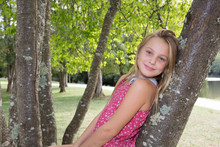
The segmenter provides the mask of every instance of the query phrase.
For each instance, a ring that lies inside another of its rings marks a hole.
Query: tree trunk
[[[42,147],[42,137],[40,117],[39,108],[38,91],[39,85],[39,67],[41,59],[41,54],[42,44],[45,26],[44,22],[45,20],[45,1],[37,0],[28,1],[30,0],[17,0],[17,37],[16,60],[16,90],[18,116],[19,140],[19,146],[26,147],[34,146],[38,147]]]
[[[15,147],[15,146],[11,138],[9,130],[6,123],[2,108],[2,104],[1,91],[1,84],[0,87],[0,147]]]
[[[8,81],[7,90],[5,91],[10,92],[12,91],[12,87],[14,74],[14,65],[9,65],[11,64],[7,65],[7,75]]]
[[[98,74],[98,78],[96,87],[95,92],[93,98],[105,97],[103,96],[105,96],[103,92],[102,91],[102,71],[101,68]]]
[[[66,89],[65,88],[67,84],[66,81],[66,76],[67,74],[65,70],[61,71],[59,73],[59,80],[60,84],[59,82],[60,86],[59,85],[60,88],[60,92],[66,92]]]
[[[164,94],[159,96],[159,106],[158,113],[154,114],[151,112],[145,123],[137,140],[136,145],[139,146],[148,146],[175,147],[179,140],[184,129],[194,104],[197,99],[204,81],[208,73],[212,63],[219,49],[220,43],[220,8],[219,10],[220,5],[219,0],[194,0],[190,9],[186,17],[185,22],[180,38],[180,49],[178,55],[177,63],[175,68],[175,72],[167,90],[166,90]]]
[[[103,25],[101,34],[100,35],[98,46],[94,55],[94,58],[92,63],[89,77],[86,89],[77,107],[76,113],[75,114],[72,120],[66,129],[63,138],[62,144],[68,144],[72,143],[73,139],[81,124],[82,123],[86,113],[88,109],[89,103],[93,96],[97,82],[98,77],[98,73],[100,69],[100,66],[103,56],[106,46],[111,26],[113,22],[113,20],[118,10],[120,4],[120,0],[110,0],[110,5],[107,13],[106,13]]]
[[[43,43],[42,54],[42,58],[40,71],[40,80],[39,93],[38,91],[39,97],[39,101],[40,115],[42,135],[42,142],[44,147],[57,144],[57,132],[55,119],[54,112],[52,94],[51,66],[51,62],[50,43],[50,12],[51,4],[50,0],[49,0],[46,5],[46,10],[45,27],[45,31]]]
[[[14,45],[13,45],[15,41],[13,40],[14,36],[13,38],[10,34],[6,34],[5,37],[6,42],[8,51],[6,56],[7,66],[7,75],[8,81],[7,90],[5,91],[10,92],[11,92],[12,88],[12,83],[14,74],[15,56],[15,52]],[[6,17],[8,16],[3,15],[3,19],[5,24],[4,30],[6,30],[10,27],[11,23],[11,18]],[[13,8],[9,5],[11,4],[5,4],[8,2],[6,1],[4,2],[3,2],[7,8],[7,9],[11,9]]]

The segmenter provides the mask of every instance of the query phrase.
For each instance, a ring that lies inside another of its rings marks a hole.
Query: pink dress
[[[137,138],[141,127],[145,121],[149,113],[149,109],[148,111],[143,111],[139,110],[134,116],[122,129],[118,134],[107,143],[102,147],[135,147],[135,142]],[[124,82],[125,80],[122,81],[115,90],[112,96],[112,98],[108,105],[105,108],[99,118],[97,122],[93,131],[94,132],[101,126],[108,121],[117,109],[123,100],[129,89],[131,85],[135,79],[131,79],[133,80],[131,84],[125,84]]]

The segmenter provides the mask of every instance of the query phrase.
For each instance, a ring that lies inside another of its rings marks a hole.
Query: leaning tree
[[[63,138],[62,144],[71,144],[75,135],[79,128],[83,120],[88,109],[89,103],[93,96],[97,82],[98,78],[98,75],[100,71],[100,66],[103,56],[106,46],[108,39],[108,38],[113,20],[118,10],[120,4],[120,0],[110,0],[110,5],[108,10],[105,16],[102,28],[102,31],[100,35],[98,46],[95,53],[94,54],[94,58],[90,69],[91,69],[86,89],[77,107],[77,109],[74,116],[72,120],[66,129]]]
[[[137,140],[136,145],[139,146],[161,146],[168,147],[176,146],[179,140],[184,129],[194,104],[197,99],[201,89],[204,81],[208,73],[212,63],[217,53],[220,48],[220,6],[219,0],[194,0],[189,11],[185,19],[185,23],[181,34],[179,39],[180,41],[180,45],[177,62],[175,67],[175,71],[170,84],[167,90],[163,94],[159,96],[159,107],[158,112],[154,114],[151,112],[145,123]]]

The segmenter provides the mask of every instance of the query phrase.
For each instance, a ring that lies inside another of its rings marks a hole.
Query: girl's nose
[[[150,59],[150,62],[153,66],[156,62],[156,59],[157,58],[153,57]]]

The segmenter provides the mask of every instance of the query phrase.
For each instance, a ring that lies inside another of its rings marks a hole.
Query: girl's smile
[[[149,66],[144,64],[147,70],[152,71],[155,69]]]
[[[139,71],[140,71],[138,76],[143,77],[154,77],[159,75],[163,72],[165,68],[168,63],[169,53],[169,48],[168,44],[165,40],[158,37],[153,37],[155,38],[151,38],[141,49],[141,50],[138,55],[138,61],[137,59],[138,65]]]

